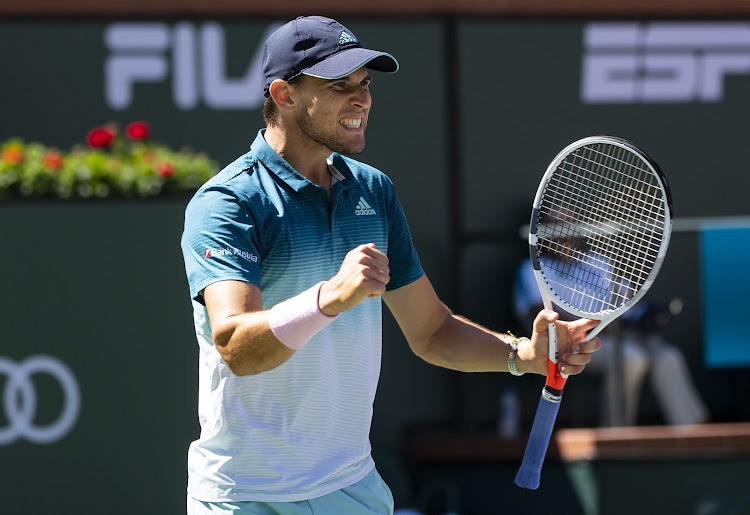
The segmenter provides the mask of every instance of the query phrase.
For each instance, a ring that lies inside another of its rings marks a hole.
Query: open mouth
[[[341,125],[342,125],[347,128],[353,129],[357,129],[361,127],[362,123],[362,119],[360,118],[345,118],[340,120]]]

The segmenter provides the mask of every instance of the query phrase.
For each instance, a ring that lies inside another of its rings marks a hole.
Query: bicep
[[[383,299],[399,325],[413,351],[420,356],[430,339],[440,328],[451,312],[439,299],[426,275],[424,275],[415,281],[399,288],[385,293]]]

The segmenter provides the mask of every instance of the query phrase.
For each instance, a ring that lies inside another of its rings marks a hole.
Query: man
[[[394,501],[370,457],[369,431],[381,357],[381,298],[392,312],[413,351],[431,364],[464,371],[517,371],[546,374],[547,323],[558,318],[554,312],[542,311],[535,321],[533,339],[521,339],[512,353],[513,337],[492,332],[452,313],[437,297],[421,267],[393,184],[383,173],[343,155],[363,152],[371,102],[369,70],[396,72],[399,64],[392,55],[362,48],[352,32],[335,21],[320,17],[301,17],[281,27],[266,41],[263,65],[266,129],[260,131],[249,151],[205,184],[188,205],[182,243],[200,351],[199,417],[202,435],[189,449],[188,513],[193,514],[217,513],[392,513]],[[578,344],[597,321],[559,322],[563,371],[573,374],[581,372],[600,342]]]

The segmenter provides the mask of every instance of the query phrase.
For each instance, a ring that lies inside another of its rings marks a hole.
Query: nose
[[[364,109],[368,109],[371,104],[371,95],[367,86],[361,86],[356,88],[352,99],[352,103],[356,106]]]

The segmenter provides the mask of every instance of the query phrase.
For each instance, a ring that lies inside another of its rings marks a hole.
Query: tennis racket
[[[587,335],[586,342],[642,298],[656,277],[664,258],[670,237],[672,216],[671,197],[665,177],[654,160],[633,144],[619,138],[596,136],[582,139],[566,147],[553,160],[542,179],[535,197],[529,232],[529,244],[532,263],[545,308],[552,309],[552,303],[576,317],[601,320],[600,324]],[[516,485],[534,490],[539,486],[542,466],[555,422],[567,376],[559,371],[556,327],[552,322],[549,326],[549,355],[547,376],[530,434],[522,464],[515,478]]]

